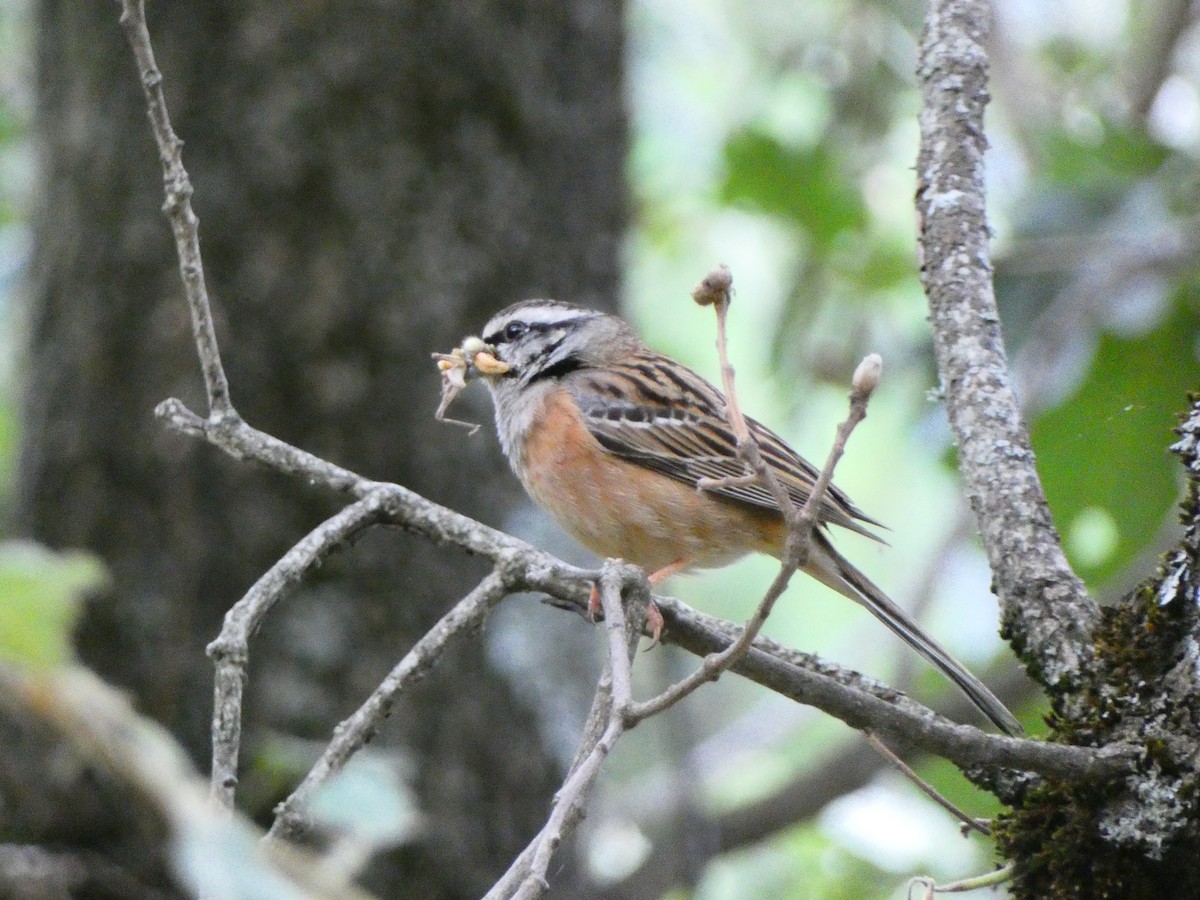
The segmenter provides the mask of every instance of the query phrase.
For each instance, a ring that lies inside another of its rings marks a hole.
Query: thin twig
[[[319,787],[343,769],[351,756],[367,744],[387,717],[400,694],[429,673],[453,639],[480,627],[489,612],[511,592],[510,583],[501,571],[493,571],[447,613],[420,639],[351,716],[338,725],[320,757],[297,787],[275,810],[276,816],[267,837],[274,840],[283,839],[294,840],[305,835],[311,827],[309,812],[313,795]]]
[[[697,486],[701,491],[731,484],[745,484],[747,478],[759,481],[768,489],[790,528],[796,513],[789,494],[762,458],[757,443],[753,438],[741,409],[735,385],[735,371],[729,359],[727,341],[727,313],[732,300],[732,276],[728,267],[722,265],[710,272],[693,291],[692,298],[701,306],[712,305],[716,316],[717,330],[716,344],[726,405],[726,417],[735,437],[738,452],[749,471],[749,475],[727,479],[701,479]]]
[[[807,564],[813,529],[817,524],[821,507],[832,480],[832,475],[852,431],[865,416],[868,400],[879,380],[881,361],[877,355],[868,356],[855,372],[850,401],[850,415],[840,426],[826,463],[803,507],[798,510],[782,484],[763,459],[738,403],[734,379],[734,370],[728,359],[726,324],[732,289],[732,275],[723,265],[710,273],[693,292],[693,297],[700,305],[713,305],[717,320],[717,348],[726,400],[726,415],[737,440],[738,451],[759,481],[770,490],[787,523],[787,536],[780,570],[736,639],[721,652],[705,656],[698,668],[648,701],[630,705],[628,724],[633,725],[670,707],[707,682],[715,680],[747,652],[797,570]],[[697,486],[701,489],[710,489],[726,482],[708,479]]]
[[[120,21],[136,60],[150,120],[162,164],[165,199],[163,210],[171,225],[175,240],[181,275],[191,315],[194,341],[198,351],[206,387],[210,417],[217,419],[237,416],[231,402],[228,383],[221,361],[205,281],[199,242],[199,221],[191,206],[192,184],[182,161],[183,142],[172,130],[162,86],[162,76],[157,67],[145,18],[143,0],[123,0]]]
[[[1009,863],[1008,865],[983,875],[939,885],[931,878],[924,876],[910,880],[906,896],[909,900],[913,900],[913,889],[918,886],[924,889],[923,900],[931,900],[936,893],[962,893],[1000,885],[1012,879],[1015,871],[1015,864]]]
[[[837,428],[835,439],[825,463],[789,534],[789,538],[804,538],[803,554],[797,564],[800,568],[806,563],[813,528],[819,523],[821,507],[831,484],[834,471],[844,453],[845,447],[852,432],[866,417],[869,400],[880,380],[882,372],[882,358],[877,354],[867,354],[852,375],[848,417]]]
[[[500,900],[511,896],[517,900],[533,900],[548,891],[547,871],[554,853],[582,817],[584,805],[604,761],[625,730],[625,712],[632,700],[631,662],[635,655],[648,594],[644,573],[619,561],[608,560],[598,581],[601,601],[604,610],[608,655],[576,757],[556,797],[546,824],[509,870],[486,895],[485,900]],[[636,589],[640,595],[640,614],[627,619],[622,597]]]
[[[931,785],[922,778],[885,744],[874,735],[868,732],[864,735],[870,745],[895,768],[904,775],[923,793],[958,819],[966,828],[975,830],[987,837],[991,835],[991,829],[978,820],[968,815],[941,794]]]

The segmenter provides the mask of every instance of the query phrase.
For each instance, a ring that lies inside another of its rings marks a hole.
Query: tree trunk
[[[235,406],[251,424],[370,477],[395,481],[497,527],[520,493],[492,441],[432,421],[439,383],[428,353],[450,348],[503,304],[528,296],[555,296],[610,308],[616,300],[618,246],[625,220],[621,5],[617,2],[552,4],[513,0],[491,4],[285,4],[258,2],[151,5],[148,14],[175,128],[185,141],[208,278]],[[162,430],[150,411],[169,394],[203,410],[202,388],[169,231],[161,215],[161,179],[134,68],[112,5],[44,1],[37,6],[39,137],[45,188],[38,207],[18,517],[19,530],[54,547],[90,547],[112,567],[113,589],[90,605],[77,639],[83,661],[133,693],[140,708],[171,726],[203,769],[207,764],[212,672],[203,653],[224,612],[282,552],[337,506],[300,484],[250,470],[212,448]],[[322,741],[418,636],[486,571],[485,566],[398,534],[374,533],[334,560],[269,619],[255,645],[240,797],[252,812],[264,813],[279,798],[277,733]],[[377,866],[371,884],[388,896],[454,897],[479,895],[541,824],[559,768],[539,742],[531,713],[495,672],[480,642],[456,648],[420,690],[402,703],[383,742],[413,759],[426,827],[421,843]],[[30,808],[4,837],[98,852],[145,883],[162,884],[159,854],[112,818],[80,835],[65,813]],[[5,795],[46,778],[46,771],[4,760]]]

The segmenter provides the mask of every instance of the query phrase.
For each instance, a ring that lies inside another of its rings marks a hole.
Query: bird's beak
[[[499,358],[495,348],[483,342],[480,338],[471,336],[464,339],[461,346],[454,349],[450,354],[432,353],[445,380],[457,384],[459,390],[467,383],[480,376],[492,377],[503,376],[513,371],[513,367]]]
[[[492,377],[505,375],[512,371],[512,366],[499,358],[496,348],[486,343],[478,337],[470,336],[463,340],[462,347],[462,354],[468,363],[467,378],[471,378],[473,374]]]

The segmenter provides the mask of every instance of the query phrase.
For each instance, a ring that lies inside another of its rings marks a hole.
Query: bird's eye
[[[506,326],[503,333],[506,340],[511,341],[518,339],[522,336],[529,330],[529,326],[525,323],[520,321],[513,321]]]

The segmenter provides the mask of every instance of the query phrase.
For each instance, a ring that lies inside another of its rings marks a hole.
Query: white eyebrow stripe
[[[521,321],[531,325],[555,325],[598,317],[600,314],[584,310],[531,305],[531,306],[510,311],[489,321],[485,327],[484,334],[490,334],[501,329],[507,324],[514,321]]]

